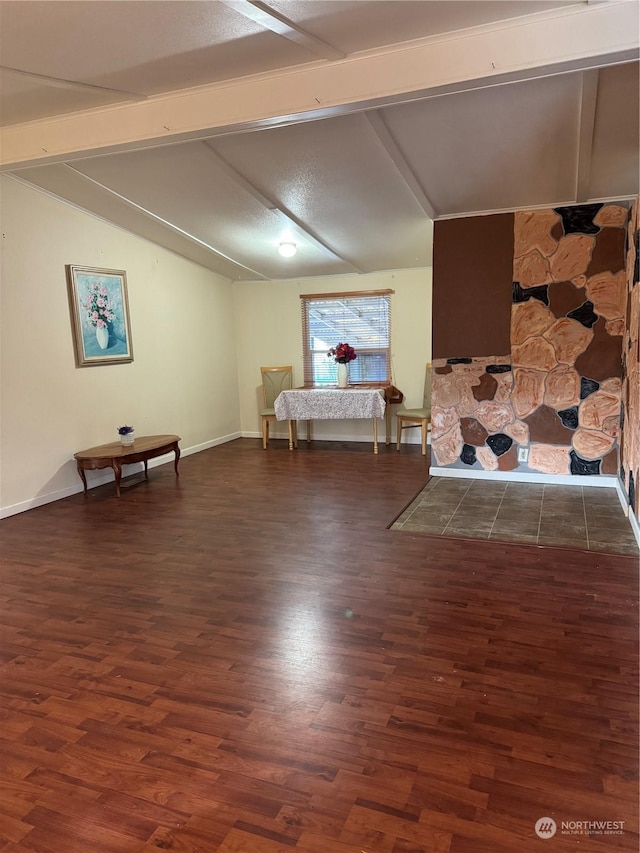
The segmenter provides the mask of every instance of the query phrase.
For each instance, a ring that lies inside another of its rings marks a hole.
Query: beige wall
[[[207,270],[11,178],[0,178],[2,242],[1,303],[0,515],[9,515],[73,493],[81,487],[72,454],[77,450],[116,440],[116,426],[131,422],[139,434],[179,433],[183,452],[200,449],[242,435],[259,436],[260,365],[293,363],[296,382],[302,382],[300,293],[392,288],[393,359],[394,383],[404,391],[407,405],[418,405],[422,396],[423,366],[431,354],[431,269],[420,269],[390,273],[288,281],[232,284]],[[134,361],[130,364],[75,368],[65,266],[71,264],[127,270]],[[350,422],[316,423],[316,437],[371,440],[370,423]],[[111,472],[88,472],[89,484],[103,481]]]
[[[431,359],[431,267],[358,276],[351,275],[271,282],[238,282],[234,284],[234,310],[237,321],[237,353],[242,432],[246,436],[260,435],[258,411],[261,401],[260,366],[292,364],[294,368],[294,383],[301,384],[303,380],[300,294],[366,290],[390,288],[395,291],[391,302],[393,382],[404,392],[406,406],[419,406],[422,400],[425,363]],[[314,423],[314,437],[371,440],[371,423],[348,421],[343,422],[319,421]],[[272,431],[273,435],[285,437],[285,426],[277,425]]]
[[[232,284],[199,266],[7,177],[0,180],[2,224],[0,501],[4,515],[73,492],[80,483],[72,458],[74,451],[117,439],[116,426],[131,423],[139,434],[178,433],[181,437],[183,450],[239,435],[240,421],[237,386]],[[65,272],[68,263],[126,270],[127,274],[134,358],[131,364],[75,368]],[[93,481],[101,472],[89,472]]]

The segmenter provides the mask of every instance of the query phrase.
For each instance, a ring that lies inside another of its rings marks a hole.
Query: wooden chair
[[[276,421],[274,406],[275,400],[281,391],[292,389],[292,366],[285,366],[269,367],[261,366],[261,373],[263,392],[264,406],[260,412],[262,432],[263,448],[267,449],[269,437],[269,421]]]
[[[397,451],[400,450],[402,430],[417,427],[421,427],[421,452],[424,457],[426,454],[427,436],[428,426],[431,420],[431,363],[426,363],[423,399],[423,406],[420,408],[403,410],[397,413]]]

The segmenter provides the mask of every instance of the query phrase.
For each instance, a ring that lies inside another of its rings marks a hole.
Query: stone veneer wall
[[[435,466],[563,475],[614,475],[618,473],[618,437],[620,432],[622,351],[626,297],[625,250],[628,209],[616,204],[593,204],[515,213],[510,344],[510,353],[473,358],[465,350],[465,329],[460,328],[459,345],[464,357],[454,351],[432,361],[432,453]],[[528,447],[528,463],[518,463],[518,446]],[[434,293],[439,283],[434,269]],[[455,317],[456,303],[452,299],[451,312]]]
[[[622,394],[623,414],[622,421],[620,478],[630,506],[638,520],[640,517],[640,202],[636,198],[631,211],[628,224],[626,277],[627,281],[626,317],[623,348],[623,377]]]

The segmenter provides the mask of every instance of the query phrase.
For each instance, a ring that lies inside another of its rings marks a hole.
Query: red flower
[[[328,357],[333,357],[336,362],[339,363],[345,364],[356,359],[357,355],[354,349],[347,343],[338,343],[336,347],[331,348],[327,354]]]

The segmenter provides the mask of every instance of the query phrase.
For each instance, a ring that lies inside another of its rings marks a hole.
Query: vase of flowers
[[[119,426],[117,430],[120,437],[121,444],[125,446],[132,445],[134,444],[134,426],[123,425],[125,426]]]
[[[337,364],[337,383],[339,388],[346,388],[348,385],[348,363],[356,359],[357,355],[355,349],[347,343],[339,343],[327,353],[328,357],[332,357]]]
[[[107,349],[109,342],[110,328],[110,324],[115,318],[107,290],[103,283],[94,283],[91,287],[87,298],[83,304],[86,314],[87,323],[95,328],[96,336],[96,340],[100,349]]]

